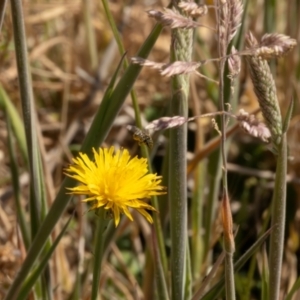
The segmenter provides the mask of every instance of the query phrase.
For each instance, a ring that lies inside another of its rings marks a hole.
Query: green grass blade
[[[191,299],[192,295],[192,286],[193,280],[191,264],[191,259],[189,243],[187,243],[187,247],[186,252],[187,250],[186,260],[186,264],[185,281],[185,292],[184,299]]]
[[[163,266],[158,248],[158,240],[156,236],[155,235],[155,230],[152,235],[153,249],[154,254],[155,274],[155,278],[157,289],[157,296],[158,300],[169,300],[169,296],[166,279],[165,276]]]
[[[103,100],[99,108],[99,112],[96,117],[91,127],[91,131],[94,132],[94,137],[90,137],[95,141],[90,145],[96,145],[100,143],[104,140],[108,133],[113,123],[115,118],[119,112],[128,94],[131,90],[134,83],[141,70],[140,66],[131,64],[125,72],[115,88],[109,98]],[[144,58],[148,55],[160,33],[162,29],[161,25],[157,25],[147,39],[140,50],[136,55]],[[88,141],[85,141],[84,146],[86,145]]]
[[[29,69],[29,64],[24,21],[22,3],[20,0],[11,0],[11,7],[13,26],[15,47],[18,73],[20,91],[25,129],[28,150],[30,179],[30,190],[31,194],[30,199],[30,213],[31,231],[32,239],[36,234],[40,224],[40,203],[42,196],[40,188],[41,184],[40,185],[39,159],[38,161],[39,153],[39,146],[37,140],[35,120],[36,117],[34,105],[34,100],[31,82],[31,77]]]
[[[0,83],[0,108],[4,110],[9,117],[11,124],[12,129],[17,140],[19,148],[21,152],[22,157],[26,165],[28,166],[28,157],[26,141],[24,127],[19,114],[15,107],[12,103],[7,94],[3,88]]]
[[[19,221],[22,236],[25,246],[26,249],[28,249],[30,245],[30,238],[28,224],[26,221],[26,218],[24,213],[24,209],[22,208],[20,196],[20,187],[19,182],[18,167],[15,150],[13,144],[13,137],[12,139],[13,133],[12,131],[10,118],[11,117],[7,116],[7,124],[8,140],[8,144],[10,160],[10,165],[12,180],[15,202],[17,213],[18,223]]]
[[[287,112],[283,123],[283,133],[286,133],[288,129],[293,112],[295,103],[294,97],[293,99],[292,99]]]
[[[74,216],[71,216],[51,246],[49,250],[39,263],[35,270],[32,272],[23,285],[17,298],[19,300],[26,299],[35,282],[42,273],[47,265],[50,258],[57,246],[64,234],[69,224],[73,217]]]
[[[262,268],[262,279],[261,277],[262,284],[261,299],[269,299],[268,290],[269,292],[269,268],[267,254],[265,245],[263,245],[262,254],[262,263],[263,261]]]
[[[293,296],[295,293],[296,292],[300,289],[300,277],[298,277],[298,278],[293,285],[290,291],[286,297],[285,300],[292,300]]]
[[[286,133],[283,133],[280,144],[278,146],[278,151],[276,173],[274,192],[272,204],[272,219],[271,223],[272,225],[272,229],[270,241],[270,245],[269,262],[270,270],[269,293],[270,299],[279,299],[281,274],[283,253],[284,243],[285,223],[286,213],[286,185],[287,163],[287,140]]]

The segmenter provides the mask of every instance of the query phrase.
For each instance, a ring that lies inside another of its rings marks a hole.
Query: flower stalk
[[[269,299],[275,300],[279,299],[280,291],[280,284],[282,264],[284,241],[286,206],[286,184],[287,162],[287,145],[286,134],[293,108],[293,101],[291,104],[284,123],[282,120],[277,97],[275,83],[267,61],[261,57],[253,56],[247,58],[251,78],[254,86],[254,90],[258,99],[261,110],[271,133],[272,142],[277,154],[277,164],[275,182],[275,187],[272,202],[272,217],[271,224],[272,228],[270,242],[269,267],[270,265],[269,292]],[[275,47],[278,51],[274,52],[276,56],[280,52],[282,54],[290,50],[295,44],[293,40],[280,36],[267,36],[264,40],[265,44],[269,38],[269,43],[274,45],[274,40],[279,43],[279,47]],[[248,47],[252,47],[258,44],[252,33],[247,36]],[[267,53],[273,53],[271,50]],[[279,51],[278,49],[284,49]]]
[[[102,263],[104,244],[106,231],[109,221],[110,220],[106,218],[106,214],[107,212],[105,209],[101,208],[97,210],[98,219],[97,220],[97,227],[95,235],[94,261],[93,268],[93,278],[92,287],[91,300],[97,300],[98,295],[100,278],[101,272],[102,266],[101,268]]]
[[[225,275],[226,299],[235,300],[235,295],[234,270],[233,264],[234,242],[232,228],[232,217],[230,207],[228,191],[227,172],[227,162],[226,139],[226,134],[227,120],[225,115],[221,115],[221,145],[222,167],[222,179],[223,201],[223,219],[224,241],[224,247],[226,252],[225,261]],[[218,18],[218,37],[219,57],[226,57],[228,47],[231,40],[232,40],[241,24],[241,19],[243,11],[242,1],[236,0],[222,1],[218,0],[218,6],[219,8],[217,12]],[[224,92],[225,88],[224,83],[224,72],[226,59],[221,59],[219,63],[219,88],[220,110],[225,112],[225,101]]]
[[[185,283],[187,240],[187,184],[186,163],[187,141],[187,127],[186,124],[170,130],[169,159],[169,182],[168,189],[170,213],[171,241],[171,277],[172,285],[171,292],[173,300],[180,300],[184,298],[185,288]],[[187,119],[188,112],[189,75],[174,75],[171,82],[172,95],[170,112],[172,116],[181,116]],[[193,31],[189,29],[181,29],[177,28],[172,30],[171,45],[170,54],[172,62],[179,60],[188,62],[191,61],[192,47],[192,35]],[[177,6],[179,1],[172,1],[173,6],[172,9],[177,13],[183,15],[182,11]]]

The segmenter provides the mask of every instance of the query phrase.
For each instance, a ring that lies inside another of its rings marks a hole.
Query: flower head
[[[91,161],[86,154],[80,152],[79,157],[73,159],[74,164],[70,166],[66,169],[66,175],[82,183],[75,188],[69,188],[71,194],[88,195],[84,202],[92,202],[92,209],[96,209],[102,207],[112,213],[116,227],[120,221],[120,216],[123,212],[132,222],[133,218],[129,210],[130,207],[134,208],[146,218],[151,224],[153,220],[150,214],[146,210],[156,211],[153,207],[141,200],[152,196],[165,194],[165,187],[161,186],[161,176],[148,173],[148,165],[146,159],[137,157],[131,158],[128,150],[118,150],[114,154],[114,147],[108,148],[99,148],[99,151],[93,150],[95,161]]]

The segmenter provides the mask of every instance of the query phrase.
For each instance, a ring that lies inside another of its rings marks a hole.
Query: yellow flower
[[[91,210],[103,207],[108,210],[113,214],[116,227],[120,221],[120,214],[124,213],[132,222],[133,219],[128,207],[135,208],[140,213],[152,224],[153,220],[150,214],[146,210],[156,211],[153,207],[141,200],[152,196],[164,194],[165,187],[161,186],[161,176],[148,173],[148,166],[146,158],[131,157],[127,149],[119,150],[114,154],[114,147],[108,148],[99,148],[98,152],[93,148],[95,161],[91,161],[86,154],[80,152],[79,157],[73,159],[74,164],[70,166],[66,169],[66,175],[82,183],[76,187],[70,188],[71,194],[89,195],[83,202],[92,202]]]

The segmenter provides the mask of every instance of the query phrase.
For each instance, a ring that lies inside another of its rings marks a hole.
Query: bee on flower
[[[141,214],[152,224],[154,220],[146,210],[155,211],[155,208],[145,202],[144,199],[148,199],[152,196],[165,194],[165,187],[161,186],[161,176],[148,173],[148,164],[146,158],[131,157],[127,149],[117,150],[116,153],[114,147],[109,148],[99,148],[98,151],[93,148],[94,158],[94,162],[84,153],[79,153],[78,157],[73,159],[73,164],[68,167],[65,171],[66,175],[80,182],[79,186],[72,188],[68,188],[71,194],[80,195],[87,195],[87,198],[82,202],[92,202],[91,210],[102,207],[107,210],[114,218],[115,226],[119,224],[121,214],[125,214],[131,221],[134,221],[129,208],[134,208]]]
[[[135,126],[128,125],[127,128],[127,129],[133,133],[133,138],[136,142],[137,141],[140,146],[144,144],[150,149],[152,149],[153,145],[153,141],[149,133],[143,130],[142,130]]]

